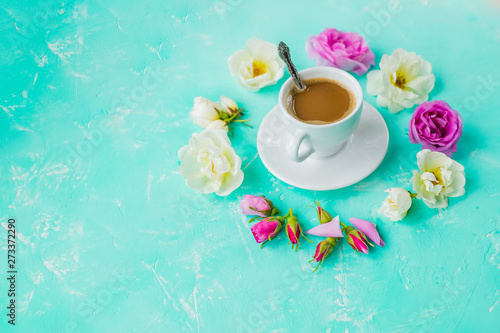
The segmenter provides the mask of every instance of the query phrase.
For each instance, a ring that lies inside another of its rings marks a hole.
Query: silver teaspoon
[[[305,89],[305,87],[302,82],[299,75],[297,70],[292,61],[289,48],[285,43],[281,41],[278,46],[278,52],[280,57],[286,64],[289,72],[298,89],[301,90]]]

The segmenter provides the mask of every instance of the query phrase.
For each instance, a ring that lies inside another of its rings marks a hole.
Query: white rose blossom
[[[221,129],[227,132],[231,129],[228,126],[230,122],[239,122],[249,126],[245,123],[251,120],[247,119],[240,119],[243,115],[243,108],[239,108],[236,102],[225,96],[221,96],[219,104],[203,97],[196,97],[194,100],[194,104],[189,114],[194,123],[203,128],[212,129]]]
[[[391,220],[394,221],[399,221],[403,219],[406,215],[412,204],[412,198],[410,192],[401,188],[391,188],[384,191],[390,194],[383,202],[383,204],[379,211]]]
[[[383,55],[380,64],[380,70],[374,70],[368,73],[367,78],[367,92],[371,95],[377,95],[377,101],[378,105],[388,108],[390,112],[396,113],[406,108],[410,108],[428,100],[428,95],[434,87],[435,77],[432,73],[431,64],[418,55],[412,52],[408,52],[402,48],[398,48],[390,55]]]
[[[228,58],[228,64],[231,75],[236,77],[239,84],[245,88],[252,91],[257,91],[266,86],[272,85],[276,83],[283,77],[285,64],[280,58],[277,51],[277,46],[266,41],[260,40],[252,37],[247,43],[245,50],[239,50]]]
[[[212,130],[206,129],[198,134],[193,134],[189,141],[189,145],[181,148],[178,153],[180,164],[179,170],[181,175],[185,178],[188,186],[201,193],[215,193],[220,196],[226,196],[232,192],[241,185],[244,176],[241,170],[241,160],[232,147],[230,141],[226,132],[222,130]]]
[[[466,180],[463,166],[440,152],[433,152],[428,149],[420,151],[417,155],[417,163],[420,171],[413,171],[412,184],[413,182],[413,191],[417,193],[417,198],[422,199],[425,204],[431,208],[446,208],[448,205],[448,197],[455,197],[462,196],[465,192],[464,188]]]
[[[194,100],[194,104],[189,114],[193,122],[200,127],[205,128],[210,125],[214,121],[220,119],[218,110],[222,107],[220,105],[203,97],[196,97]]]

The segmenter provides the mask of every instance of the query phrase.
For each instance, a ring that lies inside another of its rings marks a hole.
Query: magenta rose
[[[461,136],[463,131],[462,119],[459,113],[451,108],[445,101],[440,100],[425,102],[419,105],[415,110],[409,124],[409,138],[412,143],[417,143],[421,144],[423,149],[428,149],[446,154],[449,158],[457,149],[457,143]]]
[[[306,50],[310,58],[316,61],[317,66],[328,66],[338,68],[361,75],[365,74],[374,63],[374,54],[370,49],[363,37],[355,33],[350,33],[337,30],[333,28],[327,28],[317,36],[311,36],[306,43]]]
[[[252,226],[251,230],[257,243],[261,243],[270,240],[276,236],[279,232],[281,228],[281,222],[277,219],[268,217]]]

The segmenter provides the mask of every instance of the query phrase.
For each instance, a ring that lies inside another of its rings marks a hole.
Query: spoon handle
[[[279,44],[278,48],[278,52],[281,59],[286,63],[288,70],[296,85],[300,90],[304,90],[304,86],[302,83],[297,70],[291,60],[291,57],[289,48],[285,43],[281,41]]]

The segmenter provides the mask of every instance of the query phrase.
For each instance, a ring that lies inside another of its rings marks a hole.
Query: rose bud
[[[308,239],[303,235],[302,230],[298,221],[297,217],[294,216],[293,213],[292,209],[290,207],[289,213],[285,216],[286,220],[286,225],[285,229],[289,240],[289,243],[292,243],[292,250],[295,245],[295,251],[299,250],[298,249],[299,243],[299,239],[301,235],[307,240],[312,243],[314,243]]]
[[[323,264],[323,260],[332,252],[334,247],[336,246],[338,242],[338,238],[328,237],[326,239],[322,241],[318,244],[314,255],[312,260],[309,262],[316,261],[314,262],[319,262],[318,266],[315,268],[313,272],[317,270]]]
[[[190,117],[194,123],[203,128],[205,128],[210,125],[214,121],[220,119],[218,109],[220,106],[216,103],[205,98],[201,97],[196,97],[194,100],[194,105],[189,114]]]
[[[322,208],[319,202],[319,200],[314,201],[314,202],[317,207],[315,209],[317,210],[318,218],[320,223],[327,223],[331,221],[332,221],[333,218],[332,217],[327,211]]]
[[[265,217],[275,215],[279,212],[274,207],[272,202],[263,196],[245,195],[240,203],[241,210],[243,215],[255,216],[261,217]],[[248,222],[251,222],[255,219],[252,219]]]
[[[219,119],[211,122],[206,128],[209,130],[223,130],[226,132],[230,131],[229,130],[228,124],[224,121]]]
[[[376,244],[380,246],[385,246],[385,243],[381,238],[377,230],[376,231],[376,226],[374,223],[356,218],[355,219],[354,217],[349,219],[349,220],[353,226],[354,226],[371,240]]]
[[[228,97],[224,96],[221,96],[220,99],[220,103],[223,107],[223,111],[228,114],[231,115],[237,114],[239,111],[240,110],[236,102]]]
[[[354,226],[367,237],[373,242],[379,246],[384,246],[385,242],[380,237],[377,230],[377,226],[373,223],[369,221],[362,220],[355,217],[351,217],[349,220],[352,224]]]
[[[344,228],[342,229],[345,233],[349,244],[353,249],[354,250],[358,252],[362,252],[366,254],[368,254],[368,245],[369,245],[373,247],[375,246],[369,242],[363,232],[360,231],[351,226],[347,226],[341,222],[342,226],[344,226]]]
[[[390,194],[383,202],[382,206],[379,210],[380,213],[382,213],[387,217],[393,221],[399,221],[403,219],[407,214],[412,204],[412,194],[408,191],[401,188],[391,188],[384,191]]]
[[[306,231],[306,234],[317,235],[315,236],[332,237],[344,237],[340,225],[339,216],[334,217],[331,221],[327,223],[321,224],[313,228]]]
[[[272,239],[279,233],[284,222],[284,218],[277,216],[279,217],[268,217],[252,226],[251,230],[257,243],[262,243],[261,248],[268,241]]]

